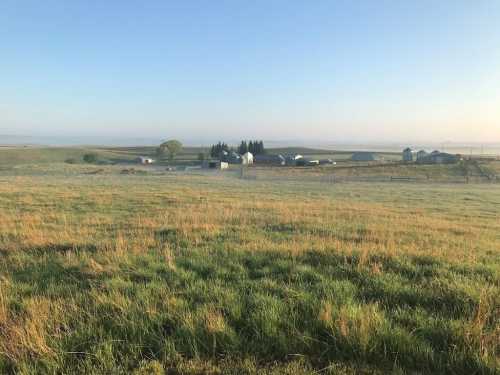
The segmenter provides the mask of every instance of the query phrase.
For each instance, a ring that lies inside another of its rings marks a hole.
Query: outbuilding
[[[298,160],[297,161],[296,165],[299,166],[316,166],[320,164],[319,160],[318,159],[302,158]]]
[[[417,163],[440,164],[451,164],[456,163],[461,160],[461,156],[442,152],[436,150],[429,154],[425,153],[425,155],[423,150],[417,154]]]
[[[218,160],[207,160],[203,162],[202,167],[204,169],[213,169],[224,170],[229,168],[229,164],[226,162]]]
[[[374,153],[370,152],[354,152],[351,158],[352,161],[361,161],[365,162],[374,161],[378,160],[378,158]]]
[[[455,155],[447,153],[435,153],[431,154],[431,162],[437,164],[451,164],[456,163],[461,159],[456,155]]]
[[[429,154],[428,152],[424,150],[421,150],[417,152],[416,156],[416,160],[417,162],[421,162],[425,160],[425,159]]]
[[[248,152],[245,152],[241,157],[241,163],[244,165],[250,165],[254,163],[254,157],[252,153]]]
[[[285,161],[286,165],[293,166],[299,165],[301,161],[303,158],[303,156],[299,154],[294,154],[296,155],[289,155],[285,157]]]
[[[280,165],[285,165],[285,159],[281,154],[275,155],[261,154],[257,154],[254,159],[255,163],[259,164]]]
[[[413,160],[413,152],[411,148],[407,148],[403,150],[402,157],[403,162],[412,162]]]
[[[141,164],[146,165],[153,164],[154,162],[155,161],[151,158],[146,157],[142,156],[141,156],[137,158],[137,162]]]

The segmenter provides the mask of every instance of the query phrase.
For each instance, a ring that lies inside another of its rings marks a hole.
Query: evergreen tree
[[[248,145],[248,151],[253,154],[255,154],[255,150],[253,141],[250,141]]]
[[[259,144],[259,150],[260,154],[264,154],[265,152],[264,144],[262,140],[261,140]]]
[[[261,154],[261,146],[260,142],[256,140],[254,143],[255,152],[257,155]]]
[[[243,155],[244,154],[247,152],[248,152],[248,146],[246,141],[241,141],[241,143],[238,150],[239,154]]]

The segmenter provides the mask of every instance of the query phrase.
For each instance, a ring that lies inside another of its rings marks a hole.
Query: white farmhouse
[[[241,158],[241,163],[244,165],[248,165],[253,164],[254,160],[253,154],[249,152],[244,153]]]

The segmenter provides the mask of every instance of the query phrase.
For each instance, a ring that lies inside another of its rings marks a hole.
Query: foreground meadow
[[[498,373],[500,364],[500,188],[496,185],[357,184],[290,184],[241,180],[219,176],[135,175],[0,176],[0,373],[243,373],[408,373]]]

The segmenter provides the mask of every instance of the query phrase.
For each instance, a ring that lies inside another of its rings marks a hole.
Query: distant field
[[[96,153],[102,161],[118,162],[127,162],[132,161],[139,156],[148,156],[157,159],[155,152],[156,147],[94,147],[90,146],[84,147],[15,147],[8,146],[4,147],[0,147],[0,166],[10,165],[31,164],[37,164],[61,162],[71,159],[81,162],[84,154],[89,153]],[[290,148],[269,149],[268,152],[272,154],[279,153],[284,155],[301,154],[308,157],[315,158],[332,158],[339,161],[348,160],[351,156],[353,152],[310,149],[306,148],[288,147]],[[182,151],[176,158],[176,164],[188,164],[197,163],[199,153],[203,153],[208,156],[209,149],[200,147],[185,147]],[[399,160],[401,155],[394,153],[382,153],[380,155],[387,160]],[[168,160],[164,159],[159,161],[164,164],[168,164]]]
[[[300,184],[238,179],[234,173],[188,174],[147,171],[139,175],[121,175],[119,167],[50,163],[42,165],[26,165],[0,170],[0,373],[163,373],[293,374],[424,373],[496,374],[500,368],[500,190],[496,184],[412,184],[390,183]]]
[[[81,162],[84,155],[88,153],[95,153],[103,160],[125,161],[133,159],[136,155],[129,153],[124,153],[116,152],[112,150],[81,147],[0,147],[0,166],[11,166],[27,164],[43,164],[68,161],[72,159],[76,162]]]

